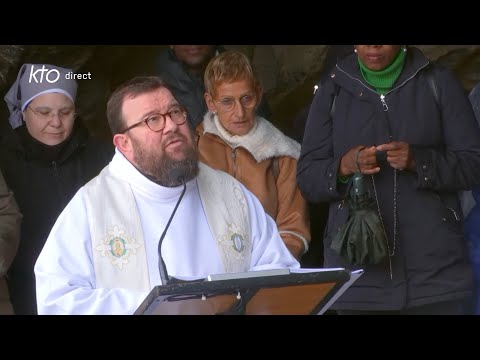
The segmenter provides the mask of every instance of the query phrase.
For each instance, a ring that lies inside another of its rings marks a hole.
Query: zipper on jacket
[[[385,101],[385,95],[381,94],[380,97],[380,99],[382,103],[383,111],[388,111],[388,106]]]
[[[391,92],[399,88],[405,84],[407,82],[415,77],[418,72],[429,64],[428,62],[426,65],[418,69],[412,76],[408,78],[401,84],[396,87],[391,89],[384,94],[385,95],[381,94],[380,97],[380,99],[382,103],[382,106],[384,111],[388,111],[388,105],[387,105],[385,100],[385,96]]]
[[[461,220],[459,216],[455,210],[453,208],[447,207],[448,211],[449,209],[453,214],[455,218],[455,221],[458,222]]]
[[[389,93],[398,89],[410,80],[414,78],[418,73],[421,70],[427,66],[430,62],[428,61],[425,65],[419,68],[412,76],[408,78],[403,82],[394,88],[391,89],[383,95],[384,94],[380,95],[380,99],[382,103],[382,106],[384,111],[388,111],[388,105],[386,104],[385,97]],[[371,91],[372,92],[376,93],[376,91],[375,91],[364,84],[361,80],[357,78],[352,76],[345,71],[340,68],[337,63],[336,68],[340,71],[341,71],[346,75],[352,79],[357,81],[365,88]]]

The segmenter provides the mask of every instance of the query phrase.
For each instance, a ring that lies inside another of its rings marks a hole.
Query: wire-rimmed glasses
[[[226,97],[219,100],[214,99],[214,101],[218,103],[220,107],[223,112],[228,112],[232,111],[235,107],[237,100],[234,98],[230,97]],[[248,94],[243,96],[239,99],[238,100],[241,106],[246,109],[250,109],[255,106],[256,102],[255,103],[256,97],[255,95],[248,95]]]
[[[31,107],[27,106],[37,117],[43,120],[48,120],[53,117],[57,114],[58,118],[62,121],[68,119],[72,117],[75,118],[77,114],[75,112],[73,108],[63,109],[60,110],[56,113],[52,109],[46,108],[42,108],[40,111],[39,109],[35,110]]]

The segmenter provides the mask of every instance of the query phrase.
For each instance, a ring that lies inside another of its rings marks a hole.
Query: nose
[[[49,120],[50,125],[56,127],[60,127],[62,124],[62,122],[60,118],[60,114],[58,113],[53,113],[50,117],[50,122]]]
[[[179,125],[178,125],[171,119],[170,115],[166,114],[165,117],[165,126],[162,133],[175,132],[178,130]]]
[[[241,103],[240,104],[240,100],[236,99],[235,102],[234,108],[233,110],[235,115],[239,117],[243,117],[244,113],[244,109]]]

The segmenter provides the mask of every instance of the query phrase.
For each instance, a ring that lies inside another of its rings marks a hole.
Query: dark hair
[[[123,102],[126,97],[134,98],[139,95],[157,90],[161,88],[166,88],[173,94],[168,84],[159,76],[137,76],[121,84],[111,95],[107,104],[107,119],[112,135],[114,135],[122,132],[126,126],[125,121],[123,118],[122,110]]]

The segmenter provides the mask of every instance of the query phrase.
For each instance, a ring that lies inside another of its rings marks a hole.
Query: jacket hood
[[[364,79],[360,71],[357,54],[354,53],[339,61],[329,74],[329,77],[338,85],[354,92],[358,92],[367,87],[375,91]],[[416,73],[428,65],[430,62],[423,54],[420,50],[414,47],[407,47],[407,57],[402,71],[394,86],[395,87],[413,78]]]

